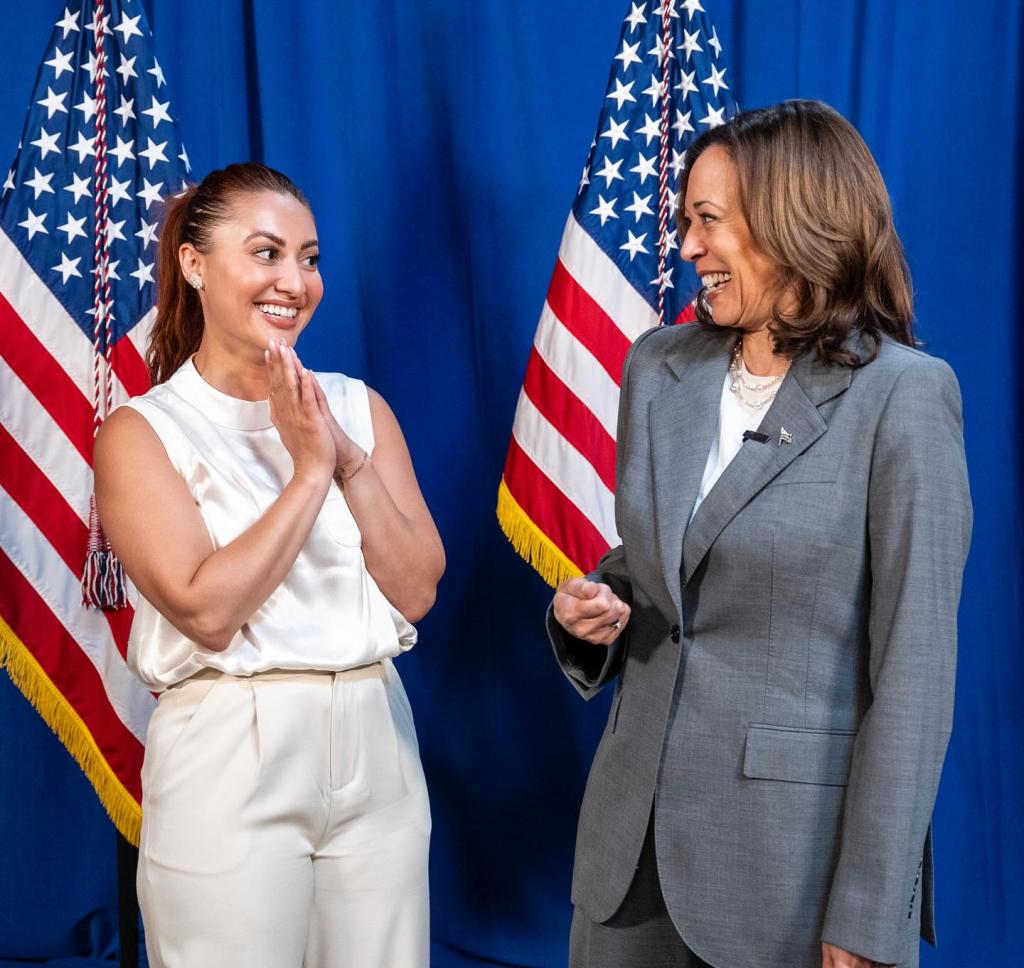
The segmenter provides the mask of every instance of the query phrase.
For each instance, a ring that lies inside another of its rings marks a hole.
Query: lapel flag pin
[[[793,436],[784,426],[780,428],[779,441],[778,446],[785,444],[791,444],[793,441]]]

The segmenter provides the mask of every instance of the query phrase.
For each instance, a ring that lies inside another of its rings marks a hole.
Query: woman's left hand
[[[336,450],[336,468],[342,477],[346,477],[346,468],[354,466],[363,460],[364,452],[339,425],[330,409],[326,396],[315,376],[313,382],[317,403],[330,431]]]
[[[864,958],[827,943],[822,943],[822,968],[885,968],[882,963]]]

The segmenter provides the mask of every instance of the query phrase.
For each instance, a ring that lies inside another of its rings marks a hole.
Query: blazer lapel
[[[820,404],[844,391],[850,384],[852,372],[849,368],[828,366],[808,357],[804,357],[794,363],[757,430],[770,436],[768,443],[746,442],[724,471],[696,512],[682,542],[682,586],[688,582],[713,543],[735,514],[790,463],[826,432],[827,424],[817,408]],[[698,482],[703,472],[702,462]]]
[[[677,381],[651,402],[650,421],[650,441],[653,472],[655,525],[663,574],[677,611],[681,613],[681,587],[678,579],[683,543],[683,535],[700,485],[713,437],[717,430],[720,401],[734,339],[728,338],[729,334],[708,332],[695,353],[688,351],[686,359],[672,355],[665,359]]]

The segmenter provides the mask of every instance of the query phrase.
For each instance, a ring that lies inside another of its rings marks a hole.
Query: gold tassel
[[[526,560],[550,586],[555,587],[568,578],[584,574],[529,517],[512,495],[503,478],[498,491],[497,516],[500,527],[518,554]]]
[[[142,815],[140,805],[128,791],[110,767],[82,719],[46,674],[35,658],[0,616],[0,666],[5,667],[11,680],[65,746],[93,786],[104,808],[115,826],[128,841],[137,846],[139,842]]]

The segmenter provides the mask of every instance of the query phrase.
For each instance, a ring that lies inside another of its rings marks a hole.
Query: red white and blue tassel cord
[[[658,301],[657,308],[659,325],[666,325],[665,296],[668,280],[669,233],[670,205],[668,180],[670,136],[669,131],[671,94],[670,90],[671,20],[673,0],[662,0],[660,11],[662,26],[662,42],[660,54],[661,77],[660,86],[662,112],[661,117],[659,155],[658,163],[659,177],[658,240]]]
[[[113,405],[112,365],[113,340],[109,258],[109,202],[107,172],[106,23],[104,0],[97,0],[93,19],[96,69],[96,123],[94,175],[95,203],[94,235],[93,368],[94,438]],[[94,494],[90,498],[88,545],[82,580],[82,602],[84,606],[113,610],[129,605],[125,575],[101,527]]]

